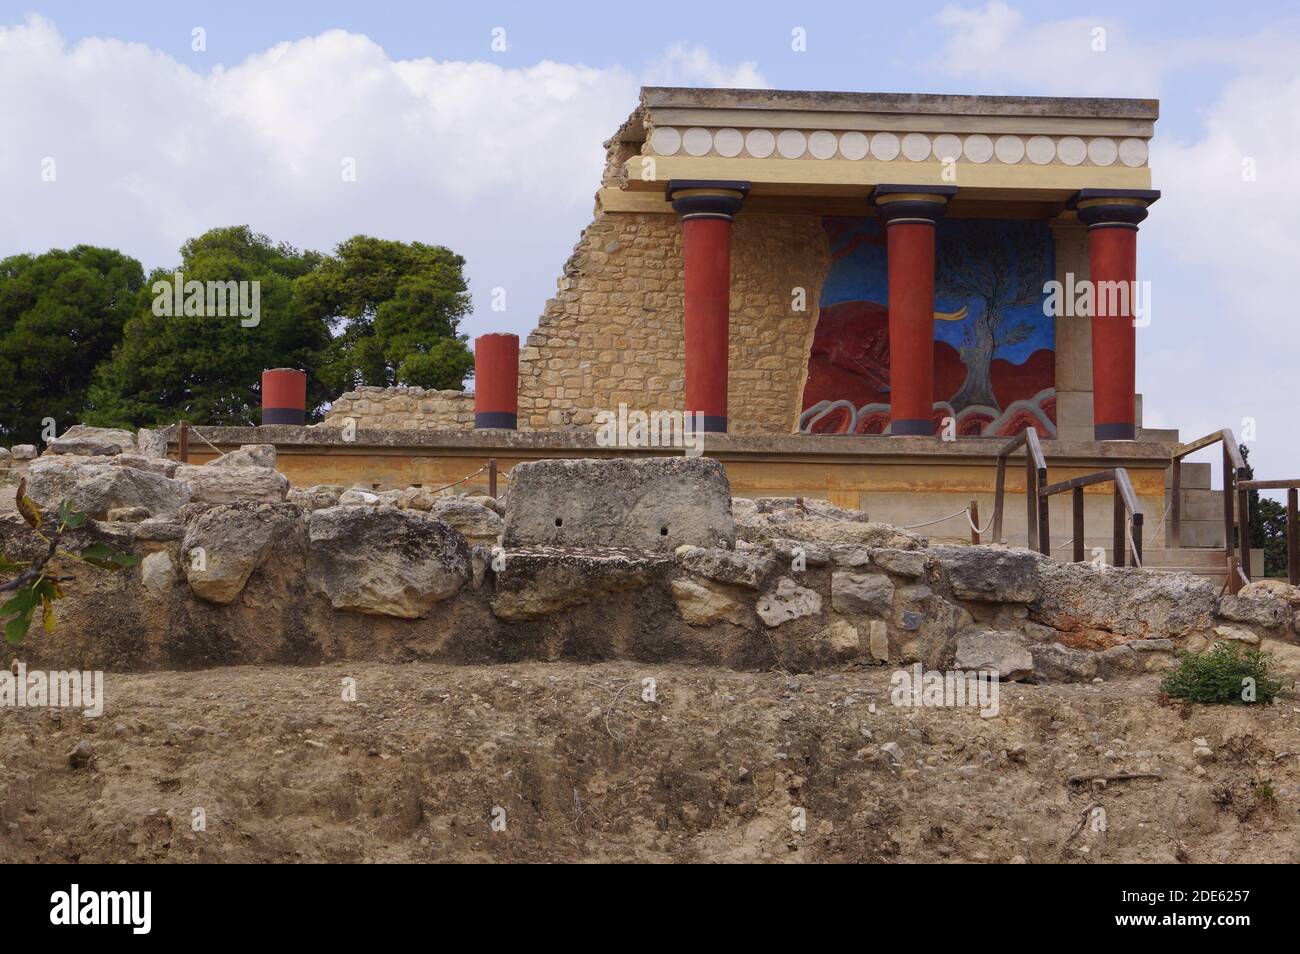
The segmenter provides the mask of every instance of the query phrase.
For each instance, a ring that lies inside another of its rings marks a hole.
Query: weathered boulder
[[[1240,642],[1247,645],[1258,645],[1261,641],[1260,637],[1250,630],[1239,627],[1224,625],[1214,626],[1213,635],[1216,641],[1222,640]]]
[[[205,466],[212,467],[258,467],[274,469],[276,464],[277,452],[274,444],[248,444],[240,446],[238,450],[228,452],[208,462]]]
[[[778,497],[761,497],[753,499],[754,510],[758,513],[778,515],[778,519],[797,519],[820,518],[838,521],[871,522],[868,514],[864,511],[843,508],[818,498]]]
[[[776,567],[774,552],[767,550],[754,550],[740,551],[709,547],[684,545],[676,549],[676,558],[681,565],[691,572],[718,582],[758,590]]]
[[[48,444],[46,453],[51,455],[100,456],[110,456],[125,453],[135,453],[137,449],[136,437],[132,432],[122,429],[93,427],[81,424],[76,424]]]
[[[678,610],[689,625],[705,626],[720,622],[725,622],[744,626],[752,616],[748,606],[729,591],[727,586],[684,579],[672,580],[671,588]]]
[[[506,548],[534,546],[579,547],[618,547],[669,552],[684,544],[731,548],[735,541],[729,485],[721,463],[709,458],[670,457],[666,458],[546,460],[520,463],[511,470],[503,539]]]
[[[871,562],[887,572],[912,579],[925,577],[930,558],[926,551],[878,548],[870,551]]]
[[[1098,675],[1098,653],[1085,650],[1073,649],[1058,643],[1045,642],[1033,644],[1031,651],[1035,678],[1042,681],[1063,682],[1080,682],[1089,681]]]
[[[607,594],[642,588],[661,578],[672,565],[671,557],[627,549],[599,548],[580,550],[541,547],[504,550],[504,566],[495,573],[495,596],[489,605],[499,619],[512,620],[538,619],[591,601]]]
[[[166,458],[148,457],[141,454],[123,453],[108,459],[111,463],[117,466],[149,471],[162,474],[168,477],[174,477],[179,463]]]
[[[798,511],[781,510],[771,514],[762,513],[737,521],[736,532],[738,537],[752,543],[768,543],[780,539],[831,546],[837,544],[910,550],[924,548],[928,542],[924,536],[891,525],[857,520],[838,520],[810,515],[800,520]]]
[[[29,444],[19,444],[11,446],[10,451],[12,461],[22,461],[35,459],[38,455],[38,450],[35,445]]]
[[[107,514],[107,521],[112,522],[139,523],[153,516],[146,508],[138,506],[111,508]]]
[[[1034,551],[986,546],[935,546],[930,551],[938,560],[957,598],[982,602],[1033,603],[1041,594],[1040,568],[1048,560]]]
[[[42,457],[32,462],[27,473],[27,492],[43,511],[54,511],[64,499],[71,500],[73,508],[97,519],[106,519],[109,510],[126,507],[142,507],[154,515],[173,515],[192,498],[189,484],[151,471],[115,466],[106,458],[90,458],[61,454]]]
[[[1164,573],[1136,568],[1120,568],[1083,563],[1062,563],[1043,561],[1040,568],[1042,599],[1031,608],[1031,618],[1066,634],[1065,641],[1079,648],[1103,649],[1123,639],[1178,637],[1194,631],[1209,629],[1214,614],[1217,594],[1211,581],[1190,574]]]
[[[140,563],[141,582],[146,592],[155,599],[164,599],[170,595],[177,578],[175,565],[171,554],[167,549],[147,554]]]
[[[144,457],[155,459],[167,457],[169,441],[167,431],[163,430],[139,429],[136,434],[136,447],[138,454]]]
[[[761,547],[771,549],[779,560],[790,567],[801,563],[803,568],[825,566],[831,559],[830,548],[824,545],[801,541],[796,541],[783,538],[774,538]],[[744,541],[738,541],[737,547],[740,548]],[[750,546],[761,546],[755,544]]]
[[[1283,600],[1293,607],[1300,608],[1300,587],[1294,586],[1284,580],[1272,578],[1265,578],[1247,584],[1240,589],[1236,595],[1241,598],[1250,598],[1271,597]]]
[[[494,543],[500,535],[503,525],[501,517],[493,510],[465,497],[455,496],[437,496],[432,499],[428,511],[430,515],[446,522],[455,528],[472,543]]]
[[[192,489],[192,501],[203,503],[272,502],[284,501],[288,495],[289,481],[283,474],[261,466],[217,466],[180,464],[175,471],[176,479],[186,482]]]
[[[884,574],[859,574],[846,571],[837,571],[832,574],[832,608],[841,613],[867,615],[882,619],[891,612],[894,594],[894,584]]]
[[[1024,637],[1018,632],[970,629],[959,633],[956,640],[955,667],[962,670],[996,670],[1004,680],[1022,680],[1034,675],[1034,660],[1026,646]]]
[[[1285,626],[1290,627],[1293,614],[1290,604],[1280,597],[1256,590],[1254,595],[1225,595],[1219,599],[1217,614],[1220,618],[1270,629]]]
[[[313,512],[308,519],[307,585],[328,597],[334,608],[409,619],[421,617],[434,604],[455,594],[471,577],[470,549],[464,538],[445,522],[411,511],[361,505],[342,505]]]
[[[185,532],[185,525],[177,519],[166,517],[152,517],[132,526],[133,539],[139,541],[162,542],[182,540]]]
[[[10,451],[6,448],[0,447],[0,470],[7,470],[11,468],[12,458]]]
[[[827,643],[832,653],[839,658],[850,658],[858,655],[862,648],[860,631],[853,623],[842,617],[837,617],[832,619],[825,635]]]
[[[195,595],[211,603],[228,604],[238,596],[250,576],[263,562],[275,542],[289,532],[302,515],[302,509],[293,504],[244,502],[214,506],[204,511],[189,523],[180,549],[188,583]]]
[[[757,613],[765,626],[774,627],[793,620],[819,614],[822,608],[822,597],[813,590],[800,586],[787,576],[778,581],[774,590],[761,597],[756,605]]]
[[[289,502],[299,505],[307,512],[339,505],[344,489],[341,485],[314,485],[303,488],[291,488],[287,498]]]
[[[1174,654],[1175,646],[1172,640],[1159,638],[1137,639],[1111,647],[1097,654],[1101,670],[1108,674],[1125,673],[1136,673],[1169,669],[1174,663]]]

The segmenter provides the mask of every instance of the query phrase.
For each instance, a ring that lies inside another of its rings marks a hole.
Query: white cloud
[[[0,88],[22,94],[0,96],[0,180],[7,184],[0,212],[0,255],[87,243],[117,247],[150,265],[174,265],[181,242],[213,226],[246,223],[278,240],[323,250],[356,233],[447,245],[465,256],[478,310],[463,330],[530,332],[590,211],[604,160],[602,145],[634,108],[641,81],[715,85],[763,85],[754,64],[725,68],[701,48],[673,47],[641,77],[623,67],[598,68],[546,61],[522,69],[491,63],[393,59],[368,37],[339,30],[277,45],[234,66],[201,73],[147,46],[103,38],[65,44],[52,22],[34,15],[22,24],[0,29]],[[495,314],[486,307],[493,287],[506,288],[507,312]],[[41,181],[42,159],[55,160],[56,181]],[[355,160],[356,182],[342,179],[344,158]]]

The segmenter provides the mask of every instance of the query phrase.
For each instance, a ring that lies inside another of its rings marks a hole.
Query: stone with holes
[[[517,464],[510,473],[503,541],[505,547],[542,546],[565,547],[617,547],[670,552],[683,545],[732,548],[735,542],[729,483],[721,464],[712,458],[674,458],[545,460]]]

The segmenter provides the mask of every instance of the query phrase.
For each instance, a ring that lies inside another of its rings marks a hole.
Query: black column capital
[[[1085,189],[1081,189],[1068,201],[1067,208],[1076,212],[1079,218],[1090,230],[1096,228],[1125,228],[1135,230],[1148,215],[1147,208],[1161,196],[1160,190]]]
[[[870,196],[869,202],[878,209],[881,217],[885,219],[887,225],[899,223],[919,223],[931,225],[944,214],[948,201],[958,192],[955,186],[881,184],[876,186]]]
[[[739,210],[750,189],[750,183],[746,181],[712,180],[670,180],[667,187],[667,196],[683,220],[697,218],[720,218],[730,221]]]

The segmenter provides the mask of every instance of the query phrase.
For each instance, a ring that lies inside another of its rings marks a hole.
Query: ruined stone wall
[[[325,418],[327,425],[342,427],[347,419],[353,419],[358,429],[419,430],[469,430],[474,428],[474,392],[451,390],[428,390],[418,387],[401,386],[388,388],[373,386],[364,386],[336,398]]]
[[[563,271],[557,296],[548,303],[538,325],[521,352],[519,407],[521,429],[544,430],[589,426],[600,410],[616,410],[620,402],[639,410],[681,409],[684,389],[682,230],[675,215],[601,212],[586,229]],[[733,228],[729,410],[731,433],[788,433],[795,430],[821,282],[829,265],[829,250],[819,217],[804,215],[738,215]],[[804,311],[794,311],[795,288],[804,288]]]

